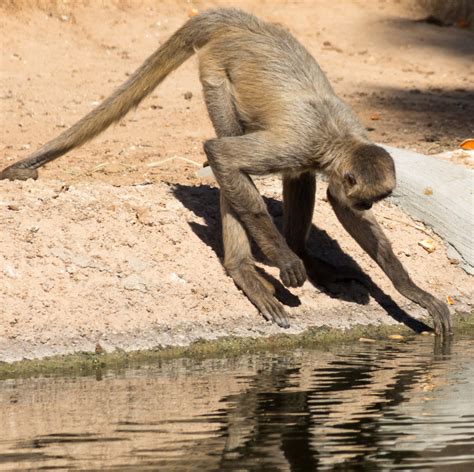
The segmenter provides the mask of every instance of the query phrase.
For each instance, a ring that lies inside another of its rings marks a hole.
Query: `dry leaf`
[[[454,305],[456,303],[454,299],[450,296],[448,295],[446,298],[447,303],[450,305]]]
[[[370,116],[370,118],[371,120],[376,121],[380,120],[381,118],[380,114],[376,112],[374,113]]]
[[[465,150],[474,150],[474,139],[466,139],[460,144],[460,148],[461,148]]]
[[[199,14],[199,10],[195,8],[190,8],[188,11],[188,17],[190,17],[190,18],[198,15]]]
[[[404,339],[405,338],[401,335],[397,334],[392,334],[394,335],[389,335],[388,338],[392,340],[396,340],[399,341]]]
[[[418,242],[419,247],[420,246],[424,249],[429,253],[435,252],[436,248],[434,244],[432,239],[425,239]]]
[[[428,196],[433,195],[433,189],[430,187],[426,187],[423,192],[423,193],[425,193],[423,194]]]
[[[377,341],[375,340],[370,338],[366,338],[362,337],[360,339],[359,337],[359,342],[368,343],[374,343]]]

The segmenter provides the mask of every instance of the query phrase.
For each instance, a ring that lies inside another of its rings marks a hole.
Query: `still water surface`
[[[0,381],[0,470],[133,470],[190,471],[421,470],[474,471],[474,341],[458,339],[449,346],[435,346],[433,338],[418,337],[413,341],[405,343],[386,342],[333,347],[330,351],[300,350],[292,352],[262,353],[226,359],[160,361],[156,364],[100,373],[95,377],[64,377]]]

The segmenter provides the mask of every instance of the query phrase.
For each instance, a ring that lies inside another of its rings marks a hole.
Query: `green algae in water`
[[[118,349],[112,353],[97,354],[88,352],[34,360],[27,360],[11,363],[0,363],[0,379],[15,378],[25,378],[33,376],[82,375],[95,375],[100,376],[109,369],[119,369],[141,364],[152,364],[168,359],[173,359],[182,357],[200,359],[211,357],[226,357],[264,351],[289,350],[300,348],[335,349],[342,345],[355,342],[362,337],[368,337],[380,341],[387,341],[389,336],[395,334],[402,334],[407,340],[418,337],[415,333],[407,327],[400,325],[395,326],[385,325],[373,326],[362,325],[353,327],[345,331],[328,327],[312,328],[301,334],[295,335],[282,334],[268,337],[253,338],[239,337],[226,337],[211,341],[204,340],[196,342],[186,347],[175,347],[157,348],[152,350],[127,352]],[[474,338],[474,313],[457,313],[455,319],[455,335]]]

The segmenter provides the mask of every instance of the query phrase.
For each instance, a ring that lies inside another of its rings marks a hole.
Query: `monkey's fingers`
[[[295,257],[294,259],[280,267],[280,278],[285,286],[290,287],[298,287],[303,285],[307,277],[305,268],[303,262],[299,258]]]
[[[258,303],[256,303],[258,308],[266,320],[275,322],[279,326],[286,329],[290,326],[285,309],[283,307],[273,296],[268,296],[268,294],[264,294],[264,295]]]
[[[258,274],[253,264],[242,264],[239,268],[232,270],[228,270],[229,275],[231,276],[236,284],[256,307],[266,320],[275,322],[281,327],[288,328],[289,324],[286,312],[282,305],[274,297],[274,287],[264,278]]]
[[[38,177],[38,172],[36,169],[24,168],[15,167],[15,164],[4,169],[0,174],[0,180],[25,180],[30,179],[36,180]]]
[[[446,304],[437,299],[433,297],[428,307],[427,307],[431,317],[433,318],[435,334],[440,335],[445,337],[453,334],[451,318],[450,314],[449,309]]]

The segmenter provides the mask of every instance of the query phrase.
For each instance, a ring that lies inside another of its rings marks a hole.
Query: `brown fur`
[[[251,15],[235,9],[219,9],[206,12],[190,20],[182,27],[140,67],[130,79],[99,106],[66,131],[26,159],[4,170],[0,178],[28,178],[39,167],[93,138],[136,106],[169,74],[197,50],[199,58],[200,77],[209,114],[218,137],[203,144],[206,154],[221,189],[221,211],[225,254],[224,265],[236,283],[267,319],[271,319],[283,326],[288,326],[285,310],[273,295],[274,288],[256,271],[251,252],[249,237],[253,238],[270,261],[279,267],[281,280],[288,287],[302,286],[306,278],[306,268],[312,271],[313,261],[306,251],[306,241],[311,223],[315,196],[315,171],[324,172],[329,178],[329,198],[339,219],[356,240],[381,266],[401,293],[429,310],[438,333],[450,331],[449,311],[446,306],[416,286],[410,279],[391,249],[390,244],[370,212],[362,211],[390,193],[396,184],[393,161],[386,152],[369,141],[363,127],[351,111],[335,94],[316,61],[300,43],[284,29],[262,21]],[[275,227],[264,202],[249,175],[282,173],[284,181],[284,197],[285,239]]]

